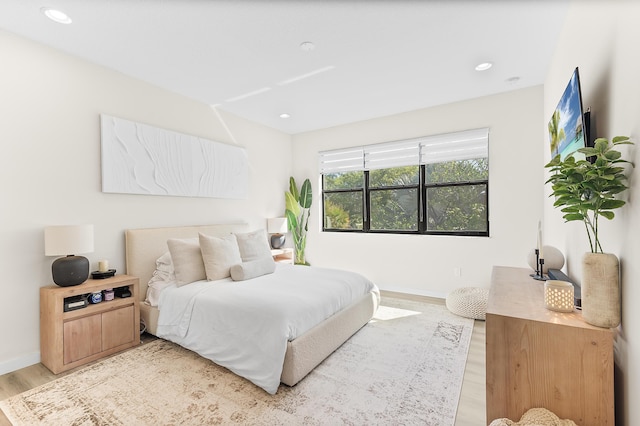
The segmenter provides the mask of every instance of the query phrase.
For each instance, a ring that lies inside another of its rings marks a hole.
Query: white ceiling
[[[271,1],[223,0],[0,0],[0,28],[57,48],[107,67],[288,133],[293,134],[542,84],[568,8],[568,0],[430,0]],[[69,25],[57,24],[47,19],[39,10],[46,5],[66,12],[74,21]],[[474,66],[487,60],[495,65],[488,71],[476,72]],[[316,48],[307,52],[300,48],[300,43],[312,41]],[[291,115],[287,120],[278,116],[285,112]]]

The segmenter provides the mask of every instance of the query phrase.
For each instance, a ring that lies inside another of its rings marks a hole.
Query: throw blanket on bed
[[[275,273],[244,281],[235,282],[229,279],[214,281],[200,281],[179,287],[172,286],[164,290],[160,296],[157,335],[192,350],[243,377],[272,394],[276,392],[280,382],[287,342],[296,338],[337,312],[353,303],[369,292],[379,293],[377,287],[361,275],[346,271],[303,266],[279,265]]]

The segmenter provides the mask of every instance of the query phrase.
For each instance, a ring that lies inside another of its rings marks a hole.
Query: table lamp
[[[269,234],[272,234],[270,238],[271,246],[274,249],[279,249],[284,245],[285,241],[285,235],[288,229],[288,225],[287,220],[284,216],[280,218],[269,218],[268,223],[267,230]]]
[[[45,245],[45,256],[65,256],[55,260],[52,265],[52,273],[53,281],[58,285],[64,287],[78,285],[86,281],[89,275],[89,262],[87,258],[75,254],[93,252],[94,248],[93,233],[93,225],[72,225],[70,226],[53,226],[45,227],[44,233]]]

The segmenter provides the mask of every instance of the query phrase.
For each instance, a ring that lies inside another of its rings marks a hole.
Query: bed
[[[379,304],[379,295],[377,287],[373,284],[370,290],[361,295],[354,295],[352,300],[341,309],[286,343],[280,376],[278,381],[289,386],[294,386],[329,355],[347,340],[371,319]],[[126,258],[126,273],[140,278],[140,315],[149,333],[158,335],[160,311],[157,307],[144,303],[147,292],[147,286],[156,268],[156,260],[167,252],[167,240],[174,238],[196,238],[201,234],[216,237],[223,237],[233,234],[247,233],[252,230],[245,224],[218,224],[194,226],[136,229],[125,231]],[[273,276],[277,275],[280,269],[291,275],[296,271],[305,272],[311,268],[301,266],[279,265]],[[250,377],[246,377],[270,393],[275,393],[273,386],[262,386]],[[329,270],[329,278],[335,272]],[[197,285],[190,288],[197,289]]]

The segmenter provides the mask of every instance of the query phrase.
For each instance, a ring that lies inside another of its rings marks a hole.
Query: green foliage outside
[[[474,185],[433,187],[427,189],[427,229],[431,231],[486,231],[487,221],[487,186],[483,184]],[[426,166],[426,183],[475,182],[488,179],[488,162],[486,158],[481,159],[465,160],[431,164]]]
[[[420,166],[406,166],[386,169],[374,170],[369,171],[369,186],[371,201],[370,230],[417,231],[419,222],[418,193]],[[486,231],[486,184],[457,186],[429,187],[427,193],[427,226],[429,231]],[[345,192],[335,192],[325,193],[324,200],[325,228],[363,230],[364,171],[355,171],[342,173],[324,175],[324,190],[349,190]],[[469,182],[488,180],[488,163],[486,159],[475,159],[426,165],[426,184]]]

